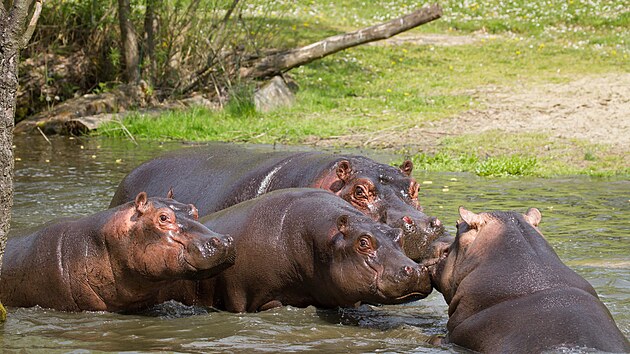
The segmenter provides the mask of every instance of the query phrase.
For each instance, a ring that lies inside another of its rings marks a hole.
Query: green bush
[[[516,176],[531,175],[537,163],[536,157],[513,156],[490,157],[482,161],[476,166],[474,171],[477,175],[484,176]]]

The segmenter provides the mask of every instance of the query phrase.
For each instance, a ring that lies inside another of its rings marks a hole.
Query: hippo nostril
[[[414,224],[413,220],[408,216],[405,216],[402,218],[405,223],[410,225]]]
[[[437,218],[432,218],[431,223],[430,223],[432,227],[437,228],[442,226],[442,222]]]
[[[403,274],[408,276],[413,274],[414,269],[412,267],[408,266],[404,266],[402,272],[403,270]]]
[[[217,238],[216,237],[212,237],[210,241],[211,244],[215,247],[219,247],[221,245],[221,241]]]
[[[230,236],[226,236],[225,241],[226,239],[226,244],[230,245],[231,244],[233,243],[233,238]]]

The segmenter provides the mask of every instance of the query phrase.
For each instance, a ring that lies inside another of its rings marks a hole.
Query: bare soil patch
[[[481,133],[490,130],[496,130],[508,133],[542,133],[553,139],[567,140],[574,139],[581,139],[590,143],[607,145],[618,154],[630,152],[630,73],[621,73],[584,77],[568,83],[543,85],[531,87],[521,86],[509,87],[481,87],[469,93],[480,103],[480,109],[472,109],[457,116],[422,124],[402,132],[398,129],[393,131],[385,131],[367,137],[363,134],[359,135],[349,135],[318,141],[316,145],[335,145],[340,143],[351,145],[365,145],[384,147],[406,146],[423,151],[432,151],[445,136],[452,136]]]

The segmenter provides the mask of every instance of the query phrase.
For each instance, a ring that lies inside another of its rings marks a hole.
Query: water
[[[337,352],[462,352],[458,347],[436,348],[426,343],[430,336],[444,333],[447,319],[446,306],[440,294],[435,292],[429,298],[406,305],[361,308],[341,311],[319,311],[311,307],[304,309],[286,307],[260,313],[242,314],[215,312],[168,303],[155,312],[139,316],[96,312],[66,313],[36,308],[22,309],[10,308],[8,320],[0,331],[0,340],[5,351],[16,350],[58,352],[208,352],[285,352],[308,351]],[[556,179],[519,178],[515,179],[489,179],[463,174],[437,174],[417,173],[416,177],[421,184],[420,200],[427,213],[438,216],[453,234],[458,206],[463,205],[476,212],[494,210],[518,210],[524,212],[530,207],[538,207],[544,215],[540,228],[562,260],[593,284],[624,334],[630,337],[630,181],[617,179],[595,179],[583,177]],[[87,215],[106,208],[119,182],[125,174],[140,163],[167,150],[186,147],[181,143],[141,143],[140,147],[124,140],[53,137],[50,145],[40,136],[17,136],[16,141],[15,202],[12,221],[12,235],[59,217]],[[359,152],[383,162],[390,162],[392,157],[371,151]]]

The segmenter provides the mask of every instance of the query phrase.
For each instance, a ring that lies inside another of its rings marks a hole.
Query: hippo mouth
[[[389,296],[383,292],[379,288],[375,295],[381,299],[387,299],[387,302],[380,301],[376,301],[372,304],[395,304],[411,302],[423,299],[427,297],[431,293],[425,293],[416,291],[407,293],[403,295],[396,297]]]
[[[383,286],[382,271],[379,271],[373,266],[367,262],[368,266],[374,271],[374,289],[374,294],[377,298],[384,299],[389,303],[393,304],[400,303],[410,302],[422,299],[427,297],[432,291],[432,286],[427,292],[415,290],[402,294],[404,295],[396,296],[388,295],[386,291],[383,290]],[[402,280],[398,280],[391,283],[398,283]],[[420,275],[417,280],[420,281]]]
[[[234,265],[236,259],[234,250],[225,249],[223,250],[216,250],[213,254],[200,257],[196,257],[186,256],[186,252],[182,252],[181,255],[182,262],[189,270],[189,277],[192,279],[201,279],[211,277],[216,275],[222,271]]]
[[[234,264],[234,257],[229,258],[229,255],[225,262],[215,262],[215,266],[209,268],[204,266],[205,267],[200,267],[195,265],[185,258],[184,259],[185,264],[188,266],[189,270],[187,277],[192,280],[199,280],[212,277],[218,274],[224,270],[230,267]],[[232,259],[232,261],[229,260]]]
[[[369,265],[375,273],[374,278],[374,293],[378,298],[385,299],[391,304],[410,302],[426,298],[433,291],[432,278],[431,280],[430,270],[423,264],[422,264],[418,274],[412,276],[408,279],[404,279],[397,276],[389,281],[391,284],[404,286],[408,289],[402,288],[394,289],[394,291],[388,293],[383,285],[385,281],[382,276],[382,272],[378,272],[373,266]],[[428,289],[424,289],[423,273],[427,273],[427,278],[426,280]],[[396,291],[399,293],[395,295]]]
[[[426,293],[418,292],[413,292],[408,294],[395,298],[397,301],[408,302],[419,300],[425,298],[430,294]]]

